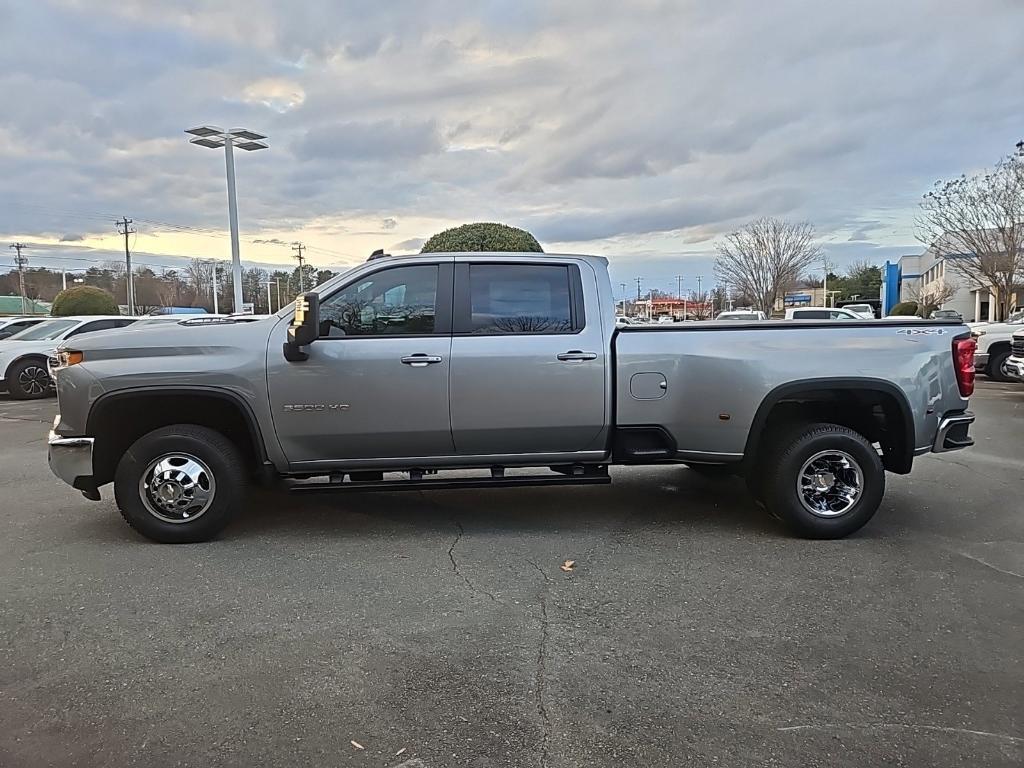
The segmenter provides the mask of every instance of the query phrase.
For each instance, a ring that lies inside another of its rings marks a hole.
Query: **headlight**
[[[72,366],[83,362],[84,358],[84,353],[80,351],[60,349],[56,354],[56,362],[55,369],[58,370]]]

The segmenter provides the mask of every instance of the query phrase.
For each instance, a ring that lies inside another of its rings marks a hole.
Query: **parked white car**
[[[844,304],[841,308],[854,313],[864,319],[875,319],[876,316],[874,308],[869,304]]]
[[[785,320],[862,320],[867,318],[847,308],[809,307],[799,307],[786,309]]]
[[[14,317],[6,317],[0,318],[0,340],[10,337],[32,326],[49,319],[47,316],[18,316]]]
[[[52,382],[47,365],[48,358],[62,341],[82,334],[124,327],[133,324],[138,318],[122,316],[94,316],[51,318],[24,330],[0,342],[0,391],[7,391],[14,399],[37,399],[51,395]]]
[[[980,325],[972,327],[972,335],[976,340],[977,346],[974,358],[975,370],[997,381],[1014,381],[1011,371],[1005,367],[1011,355],[1011,339],[1015,332],[1024,328],[1024,310],[1011,315],[1006,322]]]
[[[748,322],[763,321],[768,319],[764,312],[751,310],[731,310],[721,312],[716,316],[715,320],[722,320]]]

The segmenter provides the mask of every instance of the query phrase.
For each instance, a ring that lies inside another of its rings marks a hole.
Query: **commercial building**
[[[998,300],[992,290],[969,284],[948,265],[960,255],[944,251],[939,245],[933,245],[921,253],[903,256],[894,264],[887,261],[883,269],[883,313],[888,313],[895,304],[904,301],[915,301],[920,297],[941,295],[948,287],[953,293],[940,307],[958,311],[967,322],[995,320],[998,309]],[[1024,287],[1019,287],[1011,298],[1010,307],[1024,306]]]

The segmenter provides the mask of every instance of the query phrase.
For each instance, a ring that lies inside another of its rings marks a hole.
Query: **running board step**
[[[301,482],[290,486],[289,491],[295,493],[366,492],[399,491],[448,490],[470,488],[493,488],[568,485],[603,485],[612,482],[608,474],[575,475],[482,477],[436,480],[417,480],[322,482],[310,483]]]

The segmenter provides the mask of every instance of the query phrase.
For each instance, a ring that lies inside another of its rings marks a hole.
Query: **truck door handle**
[[[401,363],[415,367],[424,367],[431,364],[442,363],[442,356],[428,355],[421,353],[400,357]]]
[[[582,361],[595,360],[598,355],[594,352],[586,352],[578,350],[571,350],[567,352],[558,354],[556,358],[560,361]]]

